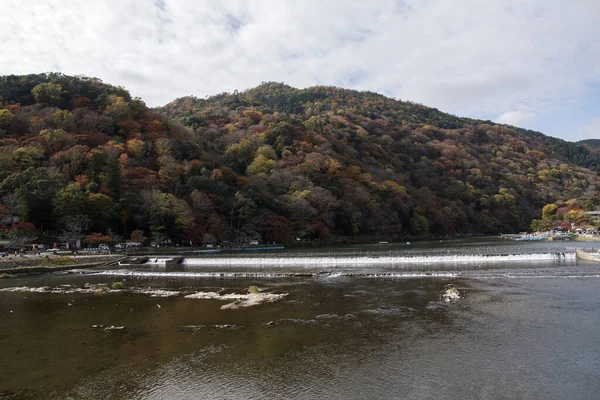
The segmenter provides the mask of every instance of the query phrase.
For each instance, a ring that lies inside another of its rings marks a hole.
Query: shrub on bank
[[[124,283],[120,281],[116,281],[111,284],[111,289],[114,290],[121,290],[125,288],[125,287]]]

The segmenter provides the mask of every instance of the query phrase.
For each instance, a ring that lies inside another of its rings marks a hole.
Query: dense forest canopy
[[[65,235],[72,231],[96,237],[108,231],[108,237],[152,237],[154,241],[205,242],[259,240],[265,242],[286,242],[298,239],[325,239],[427,236],[518,231],[526,229],[545,204],[573,199],[595,208],[599,184],[595,171],[600,170],[600,152],[586,145],[571,143],[514,127],[456,117],[422,105],[390,99],[378,94],[328,87],[316,87],[300,90],[279,83],[266,83],[245,92],[225,93],[204,99],[186,96],[154,111],[120,87],[108,85],[98,79],[55,74],[0,77],[0,212],[7,236],[18,228]]]

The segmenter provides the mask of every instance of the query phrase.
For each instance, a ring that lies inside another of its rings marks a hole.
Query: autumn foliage
[[[19,207],[12,207],[21,220],[50,232],[60,232],[69,217],[78,216],[86,223],[87,243],[106,243],[106,229],[136,241],[162,235],[176,242],[288,242],[294,240],[335,240],[340,238],[430,236],[526,230],[545,204],[575,199],[583,205],[597,194],[599,183],[592,169],[600,168],[600,153],[587,146],[572,144],[531,131],[453,116],[415,103],[399,101],[373,93],[321,87],[298,90],[282,84],[266,83],[245,92],[219,95],[204,100],[186,96],[154,111],[122,88],[105,84],[98,79],[52,74],[0,77],[0,197],[13,194]]]

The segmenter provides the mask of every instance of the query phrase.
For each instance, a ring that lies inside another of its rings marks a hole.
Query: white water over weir
[[[575,252],[550,252],[546,253],[475,255],[438,255],[416,256],[380,256],[334,257],[223,257],[197,258],[184,258],[180,264],[187,266],[308,266],[323,265],[331,266],[342,265],[346,266],[351,265],[363,266],[367,265],[412,264],[467,263],[471,264],[508,262],[565,261],[573,261],[577,258]]]

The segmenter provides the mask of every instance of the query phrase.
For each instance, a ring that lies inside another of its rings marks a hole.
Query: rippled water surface
[[[181,399],[212,398],[243,399],[253,398],[346,399],[383,398],[422,399],[438,398],[517,399],[597,399],[600,392],[600,267],[584,262],[559,263],[546,261],[539,263],[509,263],[482,268],[467,266],[440,269],[455,275],[435,274],[412,278],[391,275],[383,277],[346,276],[335,273],[298,277],[267,277],[268,270],[259,278],[207,277],[186,269],[173,276],[134,274],[129,270],[122,275],[50,275],[0,281],[0,287],[72,285],[81,288],[87,283],[110,282],[123,279],[129,288],[151,287],[185,292],[204,291],[244,292],[252,284],[274,293],[290,293],[281,301],[246,308],[222,310],[225,301],[188,299],[182,297],[156,298],[141,294],[121,293],[62,294],[0,291],[0,398]],[[447,283],[455,283],[466,296],[455,303],[442,303],[439,298]],[[106,331],[92,325],[125,326],[122,330]],[[380,272],[396,273],[398,268],[378,266]],[[436,268],[413,267],[414,275]]]

